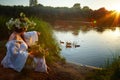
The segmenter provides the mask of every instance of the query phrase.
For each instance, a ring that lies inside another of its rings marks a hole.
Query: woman
[[[22,35],[24,35],[26,30],[25,28],[20,28],[19,30],[16,26],[15,29],[13,33],[11,35],[6,45],[7,49],[7,53],[5,57],[4,58],[1,63],[3,66],[3,67],[7,68],[11,68],[19,72],[22,70],[29,55],[31,56],[29,52],[27,51],[28,47],[28,44],[26,44],[31,42],[30,41],[26,43],[26,41],[24,39]],[[32,35],[33,36],[37,36],[37,33],[38,32],[34,31],[30,33],[32,34],[31,35],[29,33],[29,36],[31,36],[31,39],[35,40],[34,41],[33,43],[39,39],[36,37],[37,38],[32,38]]]
[[[25,64],[28,57],[29,56],[34,58],[35,57],[31,55],[30,52],[27,51],[29,46],[33,45],[37,40],[38,42],[38,35],[40,35],[40,33],[35,31],[27,32],[26,31],[28,27],[28,26],[27,22],[22,18],[24,17],[20,18],[14,21],[13,19],[9,24],[12,25],[10,24],[14,23],[11,28],[14,30],[12,34],[11,34],[7,43],[6,42],[7,51],[6,55],[3,59],[1,63],[2,64],[4,68],[11,68],[15,70],[16,71],[20,72],[23,68]],[[30,24],[30,21],[29,22]]]

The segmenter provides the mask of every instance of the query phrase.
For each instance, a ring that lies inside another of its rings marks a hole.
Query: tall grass
[[[53,35],[52,26],[44,21],[35,17],[31,17],[30,19],[34,21],[34,23],[35,21],[37,25],[36,26],[34,29],[29,29],[30,31],[33,30],[37,31],[41,33],[39,37],[39,41],[38,41],[40,44],[42,48],[47,49],[48,49],[49,55],[47,56],[46,57],[47,62],[56,61],[61,60],[59,59],[63,59],[60,55],[60,49],[59,45],[56,40],[54,36]]]
[[[89,73],[87,78],[85,79],[87,80],[89,77],[89,80],[120,80],[120,57],[117,53],[117,55],[113,55],[113,56],[112,60],[108,59],[107,60],[105,63],[105,66],[100,70],[95,70],[95,72],[91,72]]]

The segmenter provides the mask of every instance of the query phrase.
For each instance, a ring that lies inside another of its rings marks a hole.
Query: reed
[[[118,55],[113,55],[112,57],[112,61],[111,59],[107,59],[105,62],[105,64],[103,68],[99,70],[95,70],[94,72],[90,72],[86,78],[86,80],[88,79],[91,80],[120,80],[120,58],[119,53],[115,53]]]

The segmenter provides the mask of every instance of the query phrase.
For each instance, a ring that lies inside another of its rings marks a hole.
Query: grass
[[[65,59],[61,57],[60,53],[60,49],[59,45],[57,41],[53,35],[52,26],[44,21],[35,17],[34,17],[29,18],[34,21],[35,23],[36,21],[36,25],[37,24],[35,28],[30,30],[31,31],[32,30],[33,31],[34,30],[40,32],[41,34],[39,37],[39,41],[38,41],[42,48],[47,49],[48,49],[49,55],[47,56],[46,57],[47,62],[58,61],[59,60],[63,60]]]
[[[120,80],[120,56],[118,55],[114,56],[113,55],[112,62],[109,58],[106,62],[105,65],[101,70],[97,70],[94,72],[90,72],[86,78],[86,80],[89,80],[87,79],[92,80]]]

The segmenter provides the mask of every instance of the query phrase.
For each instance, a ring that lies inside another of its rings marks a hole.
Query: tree
[[[32,6],[36,6],[37,4],[37,0],[29,0],[29,5]]]
[[[83,11],[87,11],[91,9],[87,6],[85,6],[82,8]]]
[[[73,8],[77,9],[81,9],[80,3],[77,3],[73,5]]]

